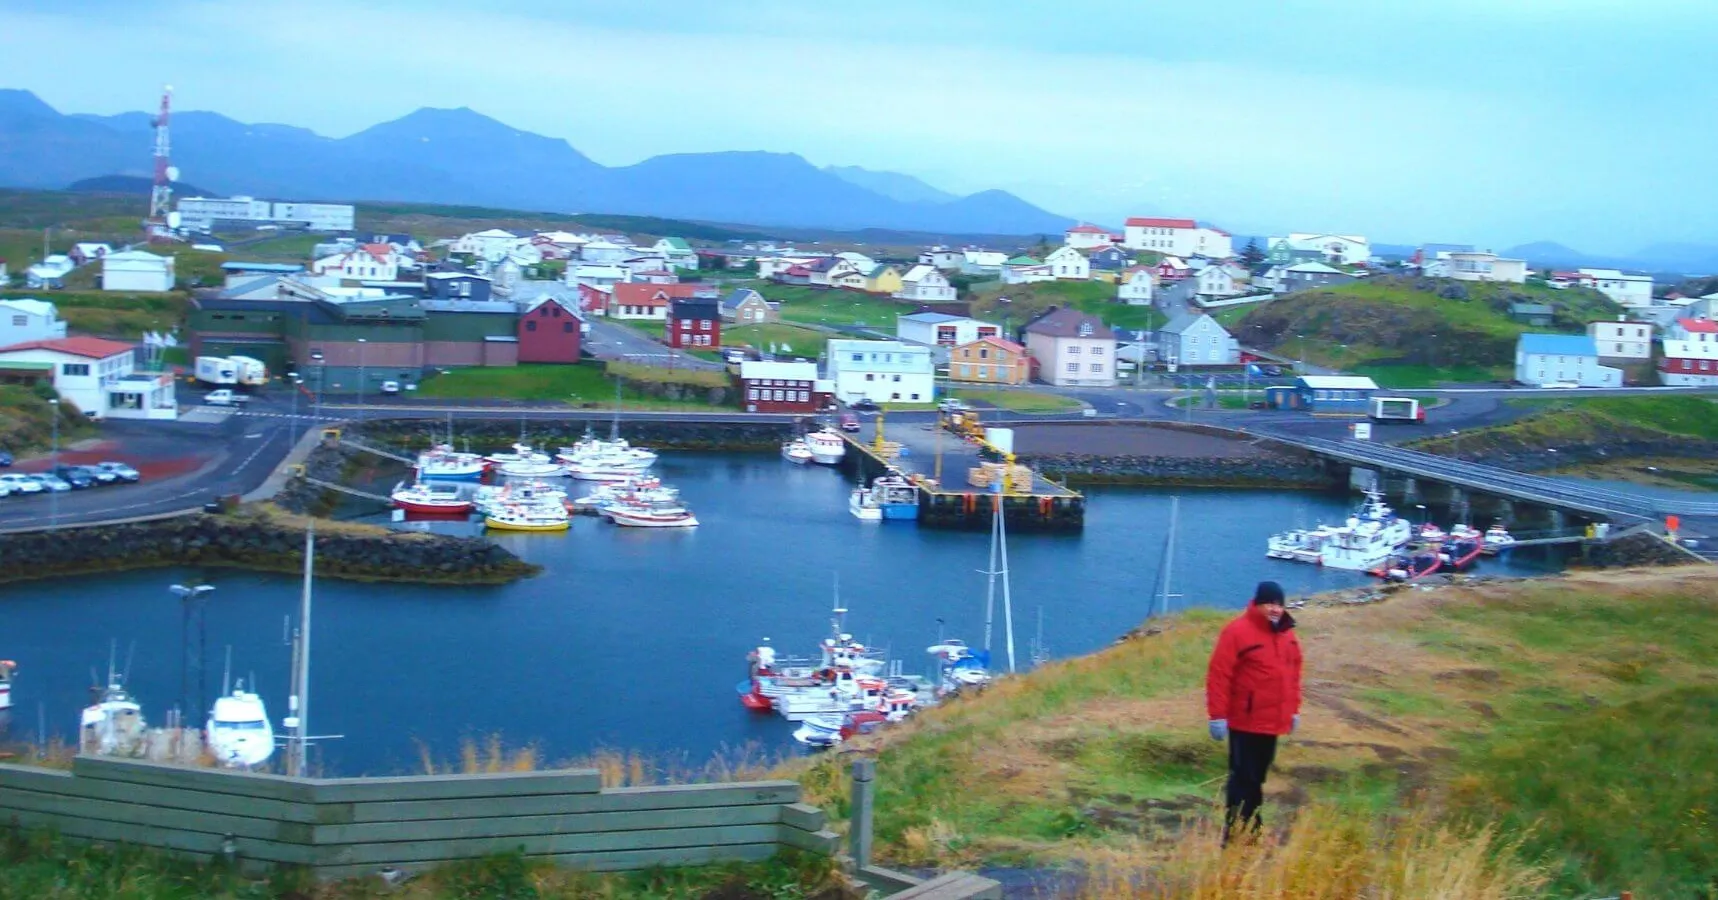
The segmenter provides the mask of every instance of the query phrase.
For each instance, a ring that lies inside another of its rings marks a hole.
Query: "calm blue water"
[[[442,588],[318,581],[314,622],[313,731],[346,736],[321,748],[325,768],[344,775],[417,771],[419,741],[442,760],[455,757],[462,738],[500,734],[510,744],[535,743],[551,760],[572,758],[600,748],[632,749],[693,765],[750,745],[775,754],[792,746],[788,722],[743,711],[733,689],[745,672],[745,652],[766,634],[785,652],[807,653],[825,633],[836,575],[851,631],[868,643],[890,647],[915,671],[928,667],[923,649],[943,634],[980,642],[988,535],[924,530],[907,523],[859,523],[846,512],[847,486],[833,469],[792,467],[772,455],[665,455],[657,468],[665,481],[677,485],[704,524],[691,532],[621,528],[580,517],[567,535],[505,535],[498,540],[546,570],[540,577],[504,587]],[[70,737],[95,667],[105,667],[110,639],[136,645],[131,684],[153,722],[178,698],[180,612],[168,585],[200,577],[217,586],[208,608],[211,697],[218,688],[224,646],[232,645],[236,672],[254,672],[275,719],[284,714],[289,652],[282,641],[283,619],[298,607],[298,579],[225,570],[164,569],[0,587],[0,656],[21,663],[11,732],[32,735],[42,708],[50,731]],[[1053,656],[1081,654],[1104,646],[1146,618],[1166,536],[1171,491],[1108,488],[1089,491],[1087,530],[1080,536],[1021,535],[1010,539],[1017,653],[1023,664],[1042,608],[1044,642]],[[1264,540],[1275,530],[1337,519],[1347,506],[1341,496],[1253,491],[1182,490],[1174,606],[1239,607],[1263,577],[1280,581],[1291,595],[1362,583],[1364,576],[1264,559]],[[1489,571],[1532,571],[1488,560]]]

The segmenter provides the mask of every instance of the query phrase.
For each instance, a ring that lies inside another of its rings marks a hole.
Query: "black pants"
[[[1225,845],[1236,822],[1240,821],[1245,829],[1257,830],[1260,823],[1259,809],[1263,801],[1263,786],[1270,766],[1273,762],[1278,740],[1277,736],[1231,730],[1229,734],[1229,776],[1225,790],[1226,810],[1223,837]]]

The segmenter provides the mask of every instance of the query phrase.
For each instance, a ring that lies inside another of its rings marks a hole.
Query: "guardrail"
[[[833,854],[838,836],[825,830],[822,810],[800,803],[801,786],[789,780],[603,790],[597,770],[562,770],[505,774],[332,779],[302,778],[82,756],[66,772],[0,763],[0,820],[32,828],[49,828],[71,839],[139,844],[203,859],[222,857],[256,868],[289,865],[307,867],[323,879],[367,875],[388,867],[408,871],[496,853],[516,852],[590,870],[617,870],[768,858],[784,846]]]

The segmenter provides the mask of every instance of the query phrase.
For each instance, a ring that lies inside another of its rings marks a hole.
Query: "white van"
[[[203,399],[204,404],[226,406],[242,404],[248,400],[248,395],[237,393],[229,389],[219,389],[206,394]]]

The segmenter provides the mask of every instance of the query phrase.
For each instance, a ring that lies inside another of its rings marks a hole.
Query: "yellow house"
[[[894,266],[883,264],[877,264],[865,276],[865,291],[880,294],[890,295],[902,290],[903,284],[901,274]]]
[[[1030,364],[1026,350],[1021,345],[999,337],[986,337],[956,347],[951,351],[948,380],[967,383],[1020,385],[1028,382],[1030,375]]]

